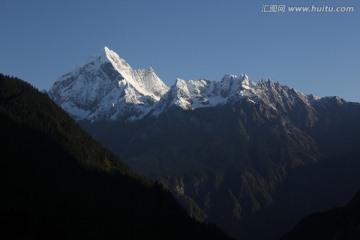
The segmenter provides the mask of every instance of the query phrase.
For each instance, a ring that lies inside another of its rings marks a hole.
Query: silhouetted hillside
[[[90,137],[45,94],[39,92],[28,84],[18,79],[0,75],[0,239],[227,239],[225,235],[215,227],[199,223],[191,219],[170,194],[159,185],[131,173],[127,167]]]
[[[300,222],[287,234],[281,240],[300,240],[304,239],[315,240],[327,240],[331,239],[338,240],[355,240],[360,239],[360,191],[355,196],[350,203],[343,207],[334,208],[325,212],[312,214],[306,217]]]

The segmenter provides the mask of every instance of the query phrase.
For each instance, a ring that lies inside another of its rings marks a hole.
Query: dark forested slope
[[[128,168],[91,138],[45,94],[39,92],[28,84],[18,79],[0,75],[0,239],[174,239],[224,239],[228,238],[215,227],[199,223],[191,219],[170,194],[159,186],[131,173]]]
[[[306,217],[300,222],[287,234],[281,240],[295,240],[306,239],[313,240],[311,239],[322,240],[334,239],[339,240],[353,240],[360,239],[360,191],[355,196],[350,203],[343,207],[334,208],[324,212],[312,214]]]

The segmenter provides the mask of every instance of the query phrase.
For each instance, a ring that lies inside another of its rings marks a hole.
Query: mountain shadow
[[[193,217],[203,221],[215,223],[230,235],[240,239],[277,239],[290,230],[298,221],[311,212],[324,210],[344,204],[360,187],[360,178],[356,170],[360,168],[360,124],[360,104],[347,102],[335,97],[317,99],[310,104],[302,101],[286,102],[275,109],[261,103],[254,103],[245,98],[233,103],[207,108],[184,110],[178,107],[170,108],[155,117],[148,116],[136,121],[103,121],[93,122],[83,121],[79,124],[89,132],[105,146],[124,159],[134,171],[141,173],[150,178],[157,179],[172,192]],[[288,92],[294,91],[287,88]]]
[[[112,154],[103,148],[80,128],[72,119],[45,94],[38,91],[28,84],[16,78],[0,75],[0,217],[0,239],[227,239],[226,235],[214,226],[200,223],[189,217],[169,192],[165,191],[160,185],[134,174]]]

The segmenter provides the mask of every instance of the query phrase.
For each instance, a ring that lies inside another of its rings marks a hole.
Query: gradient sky
[[[306,93],[312,93],[318,96],[338,95],[346,100],[360,102],[360,2],[355,0],[268,0],[264,1],[226,0],[66,0],[59,1],[41,0],[0,0],[0,72],[22,78],[40,89],[49,89],[55,80],[96,53],[106,46],[115,51],[134,68],[143,68],[152,66],[162,80],[169,86],[175,82],[176,76],[186,80],[202,78],[219,81],[223,75],[246,73],[254,81],[269,77],[277,81]],[[294,6],[354,6],[354,13],[261,13],[263,4]]]

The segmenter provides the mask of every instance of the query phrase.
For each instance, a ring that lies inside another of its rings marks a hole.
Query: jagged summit
[[[131,71],[132,69],[130,65],[116,53],[108,48],[109,47],[104,47],[104,50],[105,56],[112,64],[114,68],[120,72],[123,71]]]
[[[129,64],[116,53],[105,46],[104,49],[96,56],[88,59],[85,63],[74,70],[65,74],[57,80],[49,91],[49,95],[63,108],[68,112],[77,120],[87,119],[92,121],[102,119],[119,119],[136,118],[145,114],[156,101],[169,90],[168,88],[156,74],[152,68],[144,70],[144,69],[133,70]]]
[[[131,66],[122,58],[115,52],[107,47],[106,45],[105,47],[100,50],[97,54],[88,58],[87,59],[83,65],[87,65],[89,64],[95,66],[97,66],[93,64],[98,63],[96,64],[110,63],[115,67],[120,71],[127,71],[132,70]],[[77,68],[78,70],[81,66]]]
[[[309,105],[318,98],[311,95],[306,95],[288,87],[279,84],[270,79],[266,81],[262,80],[257,83],[251,81],[246,74],[242,74],[238,75],[225,75],[219,82],[201,79],[197,80],[190,80],[186,81],[178,78],[175,83],[156,105],[151,113],[156,116],[166,109],[175,106],[179,107],[185,110],[193,110],[199,108],[212,107],[229,103],[233,104],[244,99],[252,103],[262,104],[275,110],[287,111],[288,108],[300,101],[308,105]]]
[[[249,77],[245,74],[240,74],[242,75],[225,75],[220,82],[221,94],[223,97],[228,98],[237,94],[246,95],[245,92],[248,91],[252,91],[256,86],[255,82],[250,81]]]

